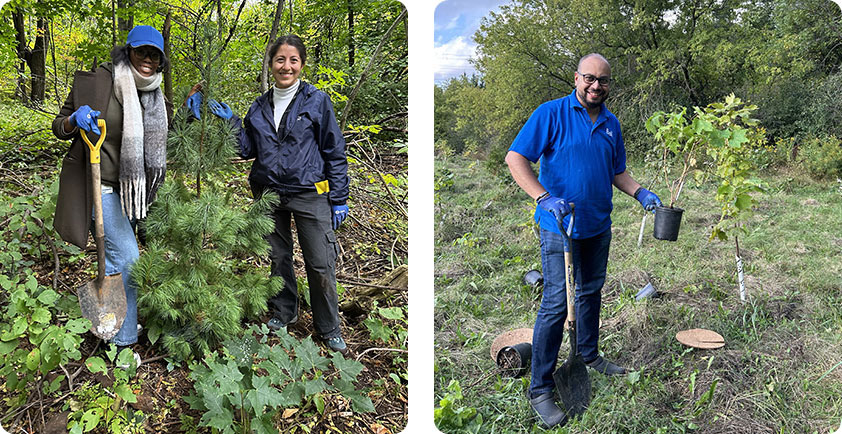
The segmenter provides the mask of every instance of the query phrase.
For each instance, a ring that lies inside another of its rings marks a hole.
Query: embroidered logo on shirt
[[[607,127],[605,131],[608,136],[613,138],[613,132],[609,129]]]

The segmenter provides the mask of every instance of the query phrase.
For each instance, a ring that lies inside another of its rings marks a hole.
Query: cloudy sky
[[[481,18],[487,15],[492,10],[498,10],[498,6],[508,3],[510,0],[445,0],[438,4],[435,10],[434,21],[434,35],[435,39],[433,57],[435,61],[435,81],[438,83],[452,77],[465,73],[469,75],[475,71],[468,61],[474,56],[476,45],[472,37],[479,26]]]

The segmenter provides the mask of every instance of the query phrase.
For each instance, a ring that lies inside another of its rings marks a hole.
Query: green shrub
[[[842,141],[835,136],[810,137],[801,142],[799,159],[810,175],[816,178],[823,179],[832,179],[842,177]]]
[[[842,116],[842,100],[839,96],[842,91],[842,72],[827,77],[819,84],[809,87],[809,92],[811,104],[805,108],[800,120],[801,131],[806,133],[815,132],[842,138],[842,124],[840,120]],[[798,103],[802,104],[805,99],[799,99]],[[788,85],[792,85],[791,81]]]
[[[27,395],[34,390],[33,384],[43,376],[62,365],[80,359],[81,355],[78,348],[83,340],[82,336],[92,325],[89,320],[82,318],[78,309],[66,309],[68,318],[64,325],[53,324],[53,320],[59,315],[58,306],[65,307],[73,305],[73,301],[63,300],[60,294],[51,289],[39,286],[32,271],[28,270],[19,281],[0,274],[0,287],[3,293],[8,295],[8,303],[3,312],[3,322],[0,322],[0,378],[5,379],[5,389],[18,395],[24,402]],[[51,382],[43,382],[43,392],[48,394],[57,391],[66,376],[60,374]]]
[[[195,393],[185,397],[185,401],[194,409],[204,412],[199,424],[220,433],[278,433],[275,422],[280,409],[292,407],[311,407],[321,414],[325,413],[325,396],[340,395],[350,401],[352,411],[369,412],[375,410],[372,401],[363,393],[356,390],[353,383],[365,366],[354,360],[345,358],[338,352],[333,353],[330,359],[321,356],[318,348],[309,337],[300,342],[283,330],[279,331],[280,345],[268,346],[268,330],[264,324],[260,330],[252,326],[243,336],[223,342],[224,355],[208,353],[202,363],[192,362],[190,366]],[[334,370],[327,370],[332,363]]]
[[[439,401],[439,407],[434,408],[434,421],[438,429],[446,432],[450,432],[456,430],[475,430],[482,425],[483,420],[482,415],[477,412],[476,408],[462,406],[460,405],[463,398],[461,387],[458,380],[451,380],[447,387],[448,393]]]
[[[137,403],[132,380],[136,376],[137,364],[131,349],[125,348],[118,353],[116,346],[112,344],[105,353],[107,358],[115,367],[111,369],[112,385],[106,388],[101,384],[88,382],[74,391],[71,400],[64,405],[64,410],[72,410],[68,418],[69,434],[81,434],[98,428],[112,434],[141,434],[145,432],[143,426],[144,414],[140,411],[136,412],[128,407],[127,403]],[[85,365],[91,373],[109,376],[109,368],[106,360],[98,356],[86,358]]]

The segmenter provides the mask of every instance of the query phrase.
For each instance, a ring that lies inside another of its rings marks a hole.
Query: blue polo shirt
[[[574,91],[571,95],[544,103],[535,110],[514,140],[509,150],[516,152],[534,163],[540,159],[538,180],[551,195],[575,204],[575,220],[572,237],[578,239],[593,237],[609,229],[611,225],[610,214],[613,208],[613,177],[626,170],[626,154],[619,121],[603,104],[596,122],[592,122],[586,110],[577,99]],[[550,213],[536,205],[535,221],[544,229],[560,233],[556,220]],[[569,215],[564,220],[565,228],[569,223]]]

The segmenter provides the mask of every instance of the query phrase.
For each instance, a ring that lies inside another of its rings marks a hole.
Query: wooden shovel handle
[[[572,230],[575,217],[575,205],[571,203],[570,223],[566,233],[560,220],[559,227],[562,233],[562,236],[565,242],[564,255],[566,287],[567,313],[567,318],[568,328],[575,328],[576,315],[575,310],[575,287],[573,270],[572,251]]]
[[[98,119],[98,126],[101,132],[96,144],[92,144],[88,138],[84,130],[81,131],[83,140],[88,146],[90,150],[91,174],[94,213],[95,225],[94,238],[97,249],[97,259],[98,271],[97,280],[99,283],[98,287],[101,292],[102,282],[105,277],[105,258],[104,231],[101,190],[101,166],[100,168],[101,157],[100,150],[106,136],[106,123],[104,119]]]

